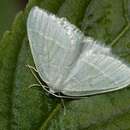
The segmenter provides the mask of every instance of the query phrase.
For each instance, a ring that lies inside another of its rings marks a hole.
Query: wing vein
[[[100,72],[106,77],[110,80],[114,82],[114,84],[115,84],[114,80],[111,78],[110,77],[108,74],[106,74],[101,70],[93,64],[89,62],[90,63],[87,63],[83,58],[82,61],[86,63],[98,70]]]

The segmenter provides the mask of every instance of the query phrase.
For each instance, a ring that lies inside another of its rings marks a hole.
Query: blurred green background
[[[3,34],[5,31],[10,29],[12,23],[15,16],[18,12],[19,11],[25,7],[27,0],[0,0],[0,39],[1,39]]]

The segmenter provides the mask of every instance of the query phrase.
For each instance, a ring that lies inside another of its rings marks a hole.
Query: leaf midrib
[[[121,36],[122,38],[124,34],[128,31],[130,27],[130,23],[128,23],[123,29],[115,38],[116,39],[112,39],[114,40],[110,43],[111,47],[115,46],[117,42],[121,39]]]
[[[41,126],[39,130],[45,130],[48,126],[48,124],[53,117],[55,116],[58,111],[60,111],[61,107],[61,105],[62,104],[58,103],[55,108],[54,110],[53,108],[53,110],[46,119]]]

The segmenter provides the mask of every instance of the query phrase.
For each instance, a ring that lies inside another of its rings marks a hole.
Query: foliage
[[[130,1],[126,0],[67,0],[30,0],[25,10],[17,15],[11,30],[5,33],[0,43],[0,129],[5,130],[34,130],[38,129],[43,130],[88,130],[109,130],[130,129],[130,91],[129,87],[118,91],[104,94],[87,97],[85,99],[77,100],[64,100],[65,104],[65,109],[60,99],[57,99],[51,96],[46,95],[42,89],[38,88],[28,88],[29,85],[36,82],[32,75],[25,66],[27,64],[33,65],[33,61],[31,55],[28,41],[26,33],[26,22],[27,16],[29,11],[32,6],[37,5],[48,10],[53,13],[54,13],[60,17],[67,17],[70,22],[74,24],[82,30],[85,34],[93,37],[104,42],[113,47],[113,53],[114,53],[124,59],[128,63],[130,63],[130,11],[128,7]]]
[[[1,0],[0,3],[0,40],[2,37],[2,35],[6,29],[7,30],[9,28],[10,28],[12,22],[14,17],[15,17],[16,11],[17,13],[20,8],[20,0],[14,0],[10,2],[10,0]]]

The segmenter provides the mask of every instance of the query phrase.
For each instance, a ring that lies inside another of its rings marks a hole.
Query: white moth
[[[61,93],[67,97],[77,97],[90,95],[107,92],[117,90],[125,87],[130,84],[130,68],[119,60],[113,56],[110,49],[101,45],[99,41],[97,41],[92,38],[84,36],[84,34],[73,25],[63,18],[59,18],[49,13],[48,12],[37,7],[33,7],[30,11],[27,22],[27,29],[30,46],[35,65],[39,75],[43,81],[47,84],[50,93]]]

